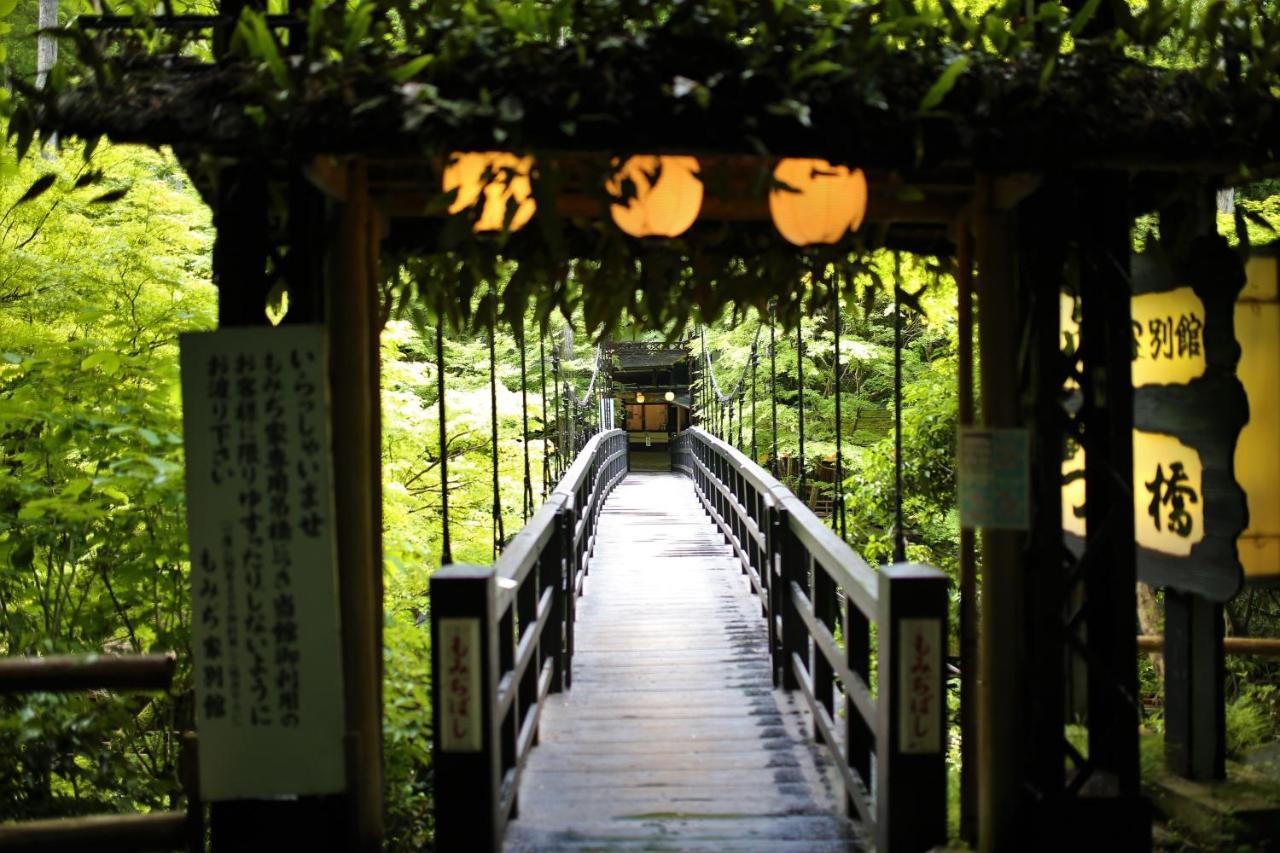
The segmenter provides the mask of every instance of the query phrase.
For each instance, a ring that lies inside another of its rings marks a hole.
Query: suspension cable
[[[438,406],[439,458],[440,474],[442,530],[441,565],[448,565],[452,563],[448,495],[448,449],[446,431],[446,415],[444,357],[444,302],[442,296],[436,331],[436,355]]]
[[[757,429],[757,378],[758,356],[757,346],[753,344],[751,355],[751,418],[752,422],[751,441],[751,456],[753,462],[758,462]]]
[[[493,304],[493,314],[490,318],[489,339],[489,383],[491,410],[491,453],[492,487],[493,555],[495,559],[502,549],[505,538],[501,499],[499,463],[499,425],[497,405],[496,360],[496,298]]]
[[[778,461],[778,452],[777,390],[776,351],[776,305],[771,304],[770,341],[770,383],[772,443],[770,465],[770,471],[776,478],[779,474]]]
[[[798,390],[797,397],[798,427],[798,452],[799,456],[798,495],[804,503],[805,471],[804,395],[803,348],[803,339],[802,335],[803,319],[802,311],[797,323],[796,345],[797,375]]]
[[[540,380],[541,390],[541,412],[543,447],[542,468],[542,497],[545,502],[549,492],[550,466],[549,441],[549,433],[547,415],[547,394],[545,344],[545,332],[540,329],[539,336]]]
[[[833,271],[832,306],[834,325],[834,402],[836,455],[833,487],[832,518],[832,529],[844,538],[846,534],[845,524],[842,457],[842,432],[840,343],[842,318],[840,300],[840,279],[838,273]]]
[[[522,521],[527,523],[529,516],[533,513],[534,503],[532,484],[529,442],[527,376],[527,344],[522,330],[512,328],[519,347],[522,418],[523,478],[522,509]]]
[[[905,532],[903,526],[902,392],[902,325],[900,300],[901,274],[901,255],[895,252],[894,309],[894,333],[895,347],[894,380],[895,440],[895,483],[894,512],[895,516],[894,553],[894,562],[901,563],[906,562],[905,545]]]
[[[557,348],[553,347],[552,353],[553,392],[555,411],[556,427],[555,476],[558,482],[563,472],[562,467],[564,431],[561,418],[560,397],[560,355]]]

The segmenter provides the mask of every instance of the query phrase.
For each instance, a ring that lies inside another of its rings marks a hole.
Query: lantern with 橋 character
[[[702,206],[703,188],[697,159],[691,156],[637,155],[629,158],[619,166],[612,178],[606,184],[606,190],[615,201],[610,205],[611,216],[618,228],[630,236],[674,238],[688,230],[697,218]]]
[[[1280,579],[1280,404],[1280,315],[1275,258],[1259,259],[1249,265],[1247,283],[1237,299],[1234,295],[1244,276],[1230,253],[1215,252],[1206,245],[1185,272],[1175,269],[1158,253],[1134,256],[1131,299],[1132,375],[1134,389],[1133,502],[1140,580],[1222,602],[1236,594],[1245,580]],[[1083,545],[1086,453],[1077,447],[1063,465],[1063,529],[1076,549]],[[1062,297],[1061,327],[1067,349],[1075,349],[1079,340],[1072,299]]]
[[[458,214],[473,207],[483,200],[481,209],[472,230],[477,233],[507,230],[514,232],[524,226],[535,213],[536,203],[532,196],[530,177],[534,158],[507,152],[456,152],[450,155],[443,174],[443,188],[446,193],[457,192],[448,209],[449,214]]]
[[[776,185],[769,193],[770,212],[775,227],[786,240],[797,246],[807,246],[838,243],[849,231],[857,231],[865,217],[868,193],[867,182],[863,170],[834,165],[824,160],[790,158],[781,160],[774,169],[773,177]]]

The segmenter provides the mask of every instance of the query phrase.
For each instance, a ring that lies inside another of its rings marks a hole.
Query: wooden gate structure
[[[1029,482],[1020,524],[982,528],[982,630],[977,629],[971,550],[960,578],[966,760],[966,828],[985,851],[1096,843],[1136,850],[1150,844],[1149,810],[1139,793],[1135,599],[1139,560],[1132,517],[1134,394],[1131,372],[1131,228],[1138,213],[1159,212],[1164,253],[1176,268],[1203,267],[1205,239],[1213,243],[1213,191],[1246,164],[1268,164],[1280,116],[1242,127],[1227,122],[1149,108],[1105,71],[1077,81],[1079,92],[1037,91],[1041,67],[1008,66],[1009,98],[965,135],[926,114],[830,101],[803,122],[760,125],[755,155],[742,137],[726,142],[715,119],[691,126],[636,125],[643,145],[700,154],[711,181],[700,218],[730,232],[757,233],[770,217],[764,192],[775,155],[818,155],[862,166],[872,187],[865,230],[878,245],[955,258],[965,348],[976,309],[981,399],[961,366],[962,419],[988,429],[1022,431]],[[497,119],[450,134],[437,115],[410,124],[396,111],[404,93],[380,77],[360,81],[386,97],[368,111],[355,110],[342,92],[254,111],[249,83],[259,71],[226,53],[239,14],[267,3],[223,0],[215,16],[84,17],[84,32],[127,33],[150,27],[212,38],[219,60],[121,63],[109,96],[90,83],[35,99],[31,120],[48,132],[174,147],[213,210],[217,233],[212,262],[222,326],[264,325],[267,296],[282,285],[291,297],[286,323],[323,323],[329,334],[342,638],[349,781],[345,794],[327,798],[213,804],[214,849],[290,848],[342,838],[347,849],[373,851],[382,845],[382,568],[378,334],[392,307],[383,260],[430,253],[441,231],[441,151],[491,148]],[[867,623],[880,624],[882,667],[896,666],[895,608],[935,610],[937,578],[888,571],[876,582],[761,471],[696,430],[681,438],[677,455],[760,595],[781,684],[804,693],[826,744],[849,743],[840,771],[854,792],[867,783],[872,742],[879,760],[874,816],[859,792],[850,795],[856,811],[879,828],[901,825],[895,786],[914,776],[911,756],[893,757],[896,694],[883,688],[873,704],[865,693]],[[448,570],[436,576],[434,607],[484,618],[486,737],[503,738],[480,766],[437,756],[437,804],[452,802],[443,780],[476,788],[493,817],[485,836],[495,846],[543,696],[569,674],[567,658],[537,650],[550,624],[570,625],[571,603],[544,574],[558,553],[570,565],[590,552],[591,515],[623,469],[608,432],[587,447],[566,481],[575,491],[556,495],[495,571]],[[1221,716],[1199,687],[1221,678],[1221,602],[1190,591],[1169,596],[1169,743],[1187,773],[1220,774]],[[554,117],[524,118],[525,142],[558,178],[540,200],[591,233],[608,209],[592,183],[618,148],[634,148],[627,127],[573,138]],[[1073,554],[1062,545],[1062,465],[1068,437],[1087,448],[1085,547]],[[304,51],[308,1],[261,19],[292,61]],[[1080,297],[1081,348],[1068,358],[1060,345],[1062,291]],[[1071,703],[1089,730],[1088,750],[1078,752],[1065,738],[1069,683],[1081,685]],[[1148,88],[1180,105],[1208,92],[1162,87],[1154,71]],[[845,591],[845,649],[834,643],[836,587]],[[1213,251],[1209,278],[1237,276],[1230,252]],[[833,676],[843,684],[848,734],[837,734]],[[1118,106],[1085,122],[1074,121],[1081,101]],[[776,280],[776,295],[787,300],[795,282]],[[1072,406],[1061,403],[1068,382],[1080,389]],[[1230,372],[1235,362],[1227,350],[1213,369]],[[939,782],[932,764],[925,774],[931,799]]]

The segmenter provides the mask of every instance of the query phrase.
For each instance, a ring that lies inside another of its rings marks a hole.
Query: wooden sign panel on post
[[[338,610],[325,332],[318,325],[277,328],[237,328],[183,335],[181,353],[189,535],[192,558],[191,582],[194,668],[201,793],[209,801],[332,793],[345,789],[342,675]]]

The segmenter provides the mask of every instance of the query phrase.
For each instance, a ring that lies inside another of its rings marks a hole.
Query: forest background
[[[179,335],[216,326],[216,297],[208,277],[212,233],[209,212],[170,153],[102,144],[88,163],[75,144],[17,162],[12,146],[0,147],[0,655],[175,650],[181,664],[174,690],[167,696],[41,695],[0,698],[0,820],[169,807],[177,796],[178,733],[191,727],[186,535],[177,354]],[[823,459],[835,453],[834,391],[842,392],[847,540],[874,564],[890,558],[893,517],[893,281],[911,298],[904,312],[902,381],[904,529],[908,558],[957,571],[954,451],[957,420],[955,284],[946,265],[881,253],[856,260],[842,308],[841,373],[835,377],[832,306],[812,305],[803,322],[805,384],[798,388],[794,330],[776,333],[778,447],[793,454],[797,445],[797,398],[803,396],[808,459]],[[453,555],[460,562],[488,563],[493,543],[488,337],[447,329],[443,366],[434,359],[434,318],[414,311],[390,322],[383,335],[386,762],[389,846],[419,850],[431,841],[428,578],[441,559],[436,371],[445,370]],[[495,335],[501,497],[506,532],[519,530],[524,487],[519,345],[510,329]],[[1273,665],[1233,657],[1228,688],[1231,748],[1235,753],[1275,736],[1280,717],[1280,674]],[[760,317],[751,312],[708,322],[707,338],[721,385],[728,388],[746,373]],[[35,3],[0,0],[0,34],[12,73],[29,79],[35,70]],[[544,429],[537,340],[528,336],[530,451],[534,494],[545,491],[544,454],[555,438]],[[1231,605],[1232,631],[1280,636],[1280,603],[1273,592],[1251,590]],[[1264,223],[1280,226],[1280,185],[1264,182],[1241,189],[1235,201],[1257,215],[1247,223],[1255,246],[1275,238]],[[746,423],[741,444],[762,456],[772,439],[767,343],[760,351],[757,415]],[[570,375],[581,393],[591,372],[591,332],[578,323]],[[1160,731],[1158,677],[1147,661],[1143,669],[1148,728]],[[647,329],[623,328],[620,339],[653,339]],[[552,347],[565,323],[562,317],[544,330]],[[1228,215],[1222,233],[1235,233]]]

